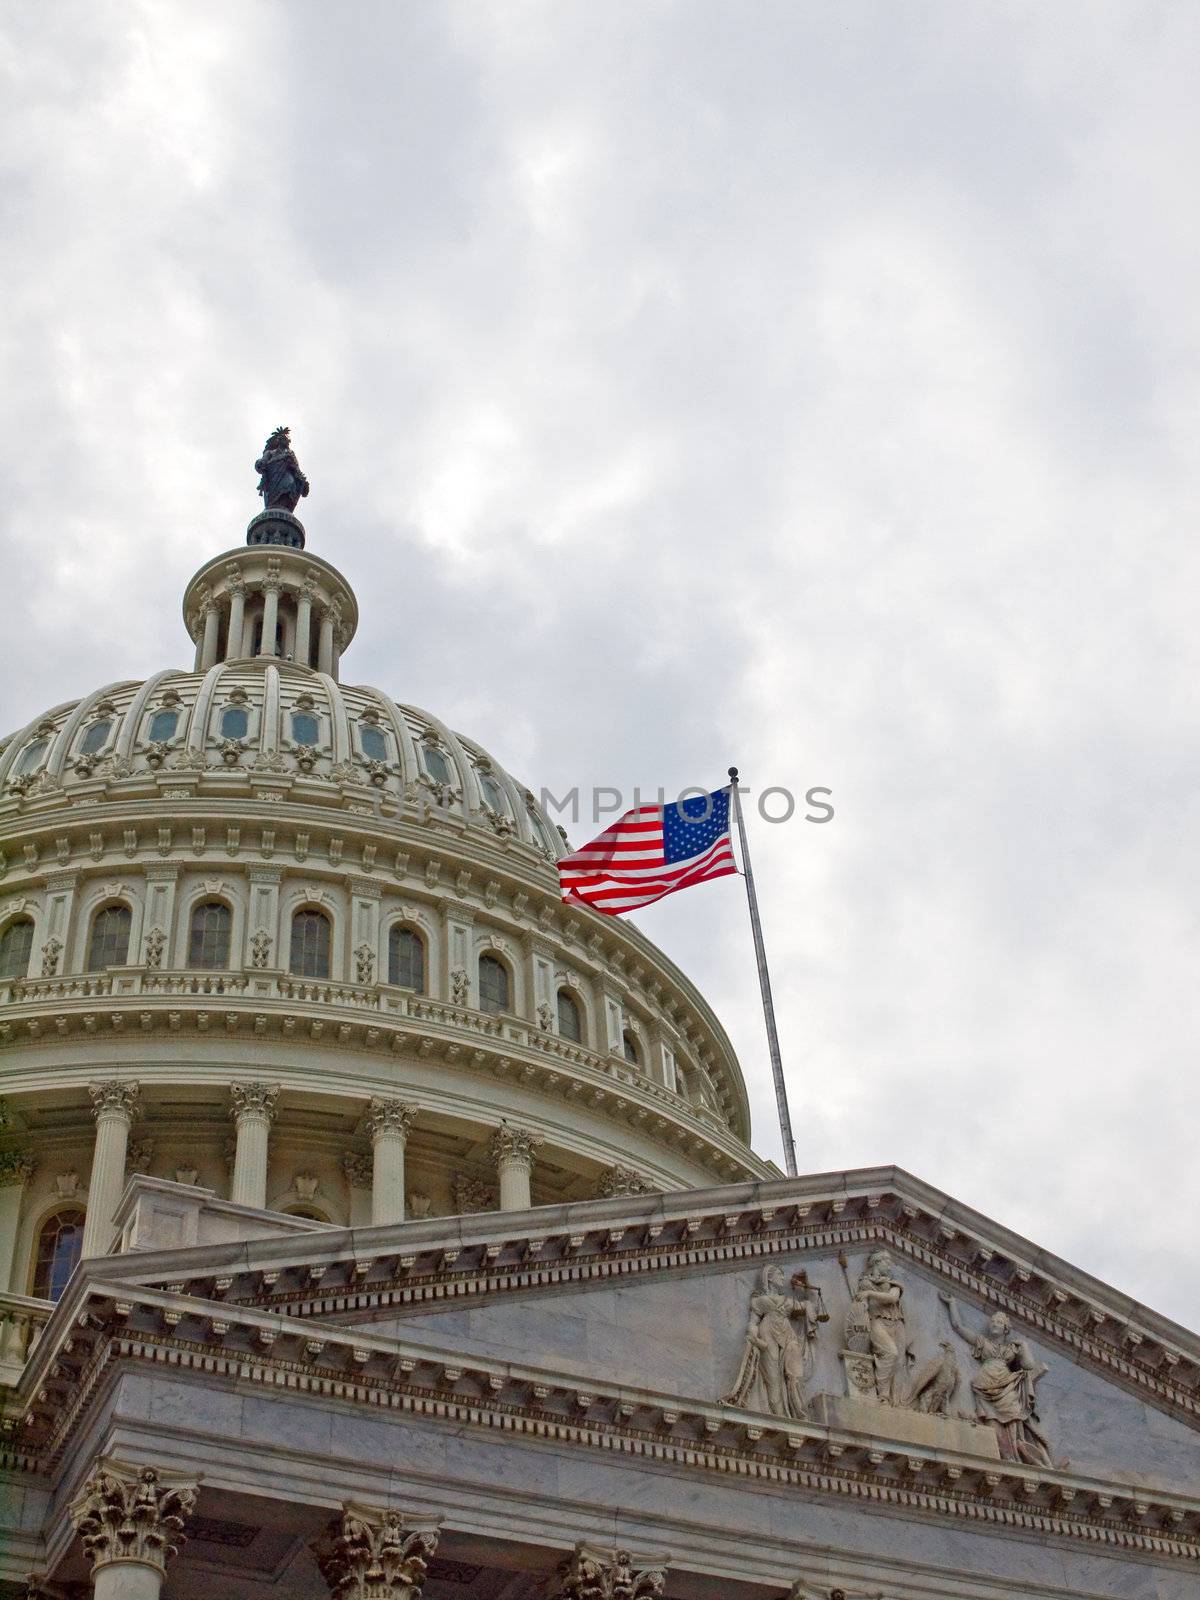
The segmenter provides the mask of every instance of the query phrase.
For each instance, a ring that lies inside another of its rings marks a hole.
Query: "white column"
[[[97,1125],[81,1252],[83,1258],[107,1254],[112,1243],[114,1214],[125,1183],[125,1165],[129,1132],[138,1107],[138,1082],[112,1080],[88,1086]]]
[[[259,654],[263,656],[273,657],[276,653],[276,632],[278,621],[279,584],[277,580],[266,580],[264,584],[264,607],[262,631]]]
[[[68,1510],[93,1568],[93,1594],[96,1600],[159,1600],[167,1561],[184,1539],[181,1530],[194,1507],[198,1486],[195,1479],[132,1466],[109,1458],[101,1460]]]
[[[268,1165],[269,1130],[275,1115],[279,1087],[257,1082],[230,1085],[231,1114],[236,1126],[236,1151],[230,1199],[236,1204],[265,1209]]]
[[[364,1124],[371,1137],[373,1150],[372,1173],[372,1225],[403,1222],[405,1214],[405,1157],[406,1143],[416,1108],[402,1100],[373,1098]]]
[[[200,671],[206,671],[216,663],[217,656],[220,616],[216,603],[211,600],[204,609],[204,627],[200,661]]]
[[[332,675],[334,663],[333,653],[334,633],[334,621],[331,609],[327,608],[321,613],[318,652],[318,671],[324,674]]]
[[[298,599],[295,650],[295,660],[299,664],[307,667],[310,663],[311,645],[311,630],[312,592],[307,588],[303,588],[300,592]]]
[[[230,581],[228,588],[230,599],[230,611],[225,655],[227,659],[236,658],[243,653],[243,635],[245,624],[245,603],[246,589],[243,581]]]
[[[491,1146],[491,1155],[496,1164],[499,1181],[499,1210],[528,1210],[531,1206],[531,1173],[535,1151],[542,1142],[541,1138],[525,1130],[512,1127],[505,1122],[495,1132]]]
[[[24,1190],[35,1169],[35,1164],[29,1156],[20,1152],[9,1152],[0,1156],[0,1292],[25,1293],[24,1283],[13,1284],[14,1262]]]

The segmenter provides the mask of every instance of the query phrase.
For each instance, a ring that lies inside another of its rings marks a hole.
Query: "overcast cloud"
[[[49,2],[9,6],[0,25],[1,530],[7,596],[0,729],[101,683],[192,659],[178,614],[185,579],[211,554],[239,543],[256,502],[252,462],[270,428],[288,422],[313,490],[303,509],[310,543],[356,585],[364,617],[344,675],[435,710],[535,787],[717,784],[735,760],[751,784],[834,790],[832,824],[756,825],[752,835],[803,1171],[897,1162],[1170,1315],[1200,1325],[1191,1221],[1199,1206],[1198,631],[1200,7],[1193,4],[778,3],[380,3]],[[636,920],[703,988],[730,1030],[751,1085],[757,1149],[780,1155],[743,894],[727,879],[645,911]]]

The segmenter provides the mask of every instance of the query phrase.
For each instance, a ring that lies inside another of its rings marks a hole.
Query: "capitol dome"
[[[0,1191],[5,1274],[10,1292],[52,1299],[77,1255],[108,1250],[126,1172],[197,1185],[234,1202],[296,1216],[298,1226],[361,1224],[704,1185],[772,1174],[751,1151],[745,1084],[726,1034],[694,985],[630,923],[562,903],[554,864],[566,842],[532,792],[473,739],[380,689],[341,683],[343,657],[359,622],[348,580],[307,549],[299,519],[277,506],[253,519],[245,545],[212,558],[187,584],[182,607],[196,658],[133,682],[110,683],[37,715],[0,745],[0,1036],[10,1183]]]

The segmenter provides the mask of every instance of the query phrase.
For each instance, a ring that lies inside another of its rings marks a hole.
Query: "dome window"
[[[292,738],[296,745],[311,747],[318,743],[320,729],[317,717],[307,712],[294,712],[291,719]]]
[[[232,914],[228,906],[220,902],[212,901],[196,904],[190,916],[188,967],[210,970],[227,968],[229,964],[232,922]]]
[[[371,761],[386,762],[388,758],[388,748],[386,736],[375,724],[365,722],[360,724],[359,731],[360,745],[364,757]]]
[[[33,772],[43,762],[47,749],[47,742],[44,738],[28,746],[23,753],[16,767],[16,774],[22,776]]]
[[[0,980],[25,977],[28,972],[33,940],[33,922],[28,918],[19,918],[9,923],[0,936]]]
[[[388,983],[419,993],[425,993],[425,953],[423,939],[411,929],[401,926],[395,926],[390,930],[388,948]]]
[[[503,962],[493,955],[485,954],[480,957],[478,969],[480,1008],[486,1012],[497,1014],[509,1011],[511,1006],[509,972]]]
[[[80,753],[84,755],[94,755],[101,751],[107,741],[112,724],[107,720],[91,723],[86,731],[80,747]]]
[[[629,1063],[636,1066],[640,1066],[640,1053],[636,1040],[630,1031],[625,1029],[622,1036],[622,1042],[624,1059]]]
[[[502,791],[497,781],[492,775],[481,771],[478,775],[480,785],[485,801],[494,812],[500,815],[506,814],[507,809]]]
[[[149,740],[153,743],[165,743],[174,737],[178,724],[178,713],[174,710],[163,710],[155,713],[151,720],[149,728]]]
[[[84,1213],[78,1206],[57,1210],[44,1222],[39,1232],[35,1256],[32,1290],[33,1297],[58,1302],[80,1258],[83,1235]]]
[[[221,737],[225,739],[242,739],[246,737],[248,730],[248,713],[242,706],[229,706],[222,713],[220,724]]]
[[[582,1044],[582,1020],[579,1006],[573,996],[566,989],[559,989],[557,996],[558,1031],[560,1035],[577,1044]]]
[[[449,765],[445,756],[441,750],[434,745],[426,744],[424,748],[424,759],[427,772],[435,783],[448,787],[452,782]]]
[[[91,972],[103,971],[109,967],[124,965],[127,961],[132,919],[129,908],[119,904],[111,904],[98,911],[93,921],[88,953],[87,970]]]
[[[307,908],[296,913],[292,921],[290,957],[290,971],[297,976],[322,979],[329,979],[331,963],[331,925],[328,917],[318,910]]]

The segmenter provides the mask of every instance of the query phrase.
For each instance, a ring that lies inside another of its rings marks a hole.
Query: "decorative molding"
[[[373,1140],[384,1133],[397,1134],[407,1139],[418,1108],[412,1104],[398,1099],[372,1098],[364,1122],[364,1127]]]
[[[667,1565],[666,1559],[636,1565],[628,1550],[604,1550],[581,1542],[559,1567],[550,1587],[550,1600],[659,1600],[664,1593]]]
[[[149,1566],[165,1576],[167,1562],[184,1541],[183,1529],[195,1503],[199,1480],[174,1474],[164,1474],[151,1467],[138,1469],[108,1458],[99,1462],[80,1495],[70,1504],[69,1513],[94,1572],[117,1563],[129,1562]]]
[[[92,1102],[93,1114],[98,1120],[107,1115],[119,1115],[131,1123],[139,1108],[140,1084],[136,1081],[109,1080],[89,1085],[89,1094]]]
[[[493,1135],[489,1147],[490,1158],[499,1166],[502,1162],[523,1166],[527,1171],[532,1168],[535,1153],[544,1141],[540,1136],[524,1129],[511,1127],[507,1122],[503,1122]]]
[[[230,1084],[230,1114],[236,1123],[244,1116],[259,1116],[273,1122],[281,1086],[255,1081]]]
[[[597,1182],[595,1193],[595,1198],[608,1199],[661,1192],[660,1187],[644,1177],[634,1169],[618,1163],[604,1168]]]

